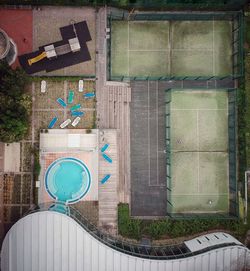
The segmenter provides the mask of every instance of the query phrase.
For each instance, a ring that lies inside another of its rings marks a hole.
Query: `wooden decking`
[[[98,50],[96,66],[97,79],[96,84],[97,110],[97,124],[99,129],[115,129],[117,136],[117,153],[118,157],[117,166],[118,171],[116,176],[117,180],[110,182],[109,186],[114,185],[114,189],[117,189],[117,202],[130,202],[130,112],[131,90],[128,84],[120,82],[108,82],[106,76],[106,69],[107,65],[106,60],[106,19],[108,10],[104,8],[101,8],[98,13],[97,20],[97,52]],[[109,204],[110,196],[105,203],[105,196],[103,199],[99,199],[99,216],[101,220],[100,223],[103,224],[104,222],[100,216],[102,216],[102,205],[106,206],[107,212]],[[114,215],[117,216],[117,210],[110,206],[109,215],[105,219],[107,224],[110,216],[110,221],[114,221],[113,219]],[[111,197],[115,196],[114,192]]]
[[[107,162],[102,156],[101,152],[99,153],[99,187],[98,191],[99,209],[99,226],[112,233],[116,233],[117,227],[117,206],[118,202],[117,191],[119,166],[118,161],[119,157],[118,156],[117,135],[117,131],[114,129],[104,129],[100,130],[99,141],[99,149],[101,149],[105,144],[109,144],[109,146],[105,152],[112,160],[112,163]],[[111,176],[106,183],[102,184],[100,182],[107,174],[110,174]]]
[[[4,237],[4,214],[3,201],[4,189],[3,191],[4,186],[3,184],[3,180],[4,158],[4,143],[1,143],[0,141],[0,243],[1,243]]]
[[[104,128],[117,129],[118,150],[119,154],[119,171],[118,192],[118,196],[119,202],[124,202],[128,203],[130,194],[130,112],[131,90],[128,86],[124,85],[110,84],[113,82],[107,82],[106,86],[102,87],[102,100],[101,98],[102,103],[99,109],[100,116],[99,125],[100,128]]]

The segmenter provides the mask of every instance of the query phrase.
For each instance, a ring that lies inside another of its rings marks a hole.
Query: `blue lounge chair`
[[[93,92],[87,92],[89,93],[85,93],[84,96],[85,99],[91,98],[95,97],[95,93]]]
[[[102,184],[106,183],[111,176],[111,174],[107,174],[101,181],[101,185]]]
[[[68,96],[68,104],[72,104],[74,99],[74,91],[70,90]]]
[[[69,109],[72,111],[75,111],[81,108],[81,105],[79,104],[77,104],[73,106]]]
[[[54,117],[51,121],[48,126],[49,129],[52,129],[57,121],[59,119],[56,117]]]
[[[103,158],[104,158],[107,162],[112,163],[112,159],[107,155],[104,153],[102,153]]]
[[[73,117],[77,116],[76,117],[80,116],[80,117],[84,115],[84,112],[78,111],[71,111],[71,116],[75,116]]]
[[[59,98],[58,97],[57,101],[61,106],[65,108],[67,105],[63,99]]]
[[[109,144],[105,144],[101,149],[101,151],[102,153],[106,151],[109,146]]]

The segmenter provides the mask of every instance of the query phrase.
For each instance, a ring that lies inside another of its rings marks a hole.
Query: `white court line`
[[[156,115],[157,125],[156,133],[157,139],[157,151],[156,149],[157,153],[157,185],[159,185],[159,166],[158,151],[159,147],[158,140],[159,130],[158,132],[159,127],[158,125],[159,121],[158,116],[159,111],[158,98],[159,98],[158,95],[159,97],[158,85],[158,81],[156,81],[156,113],[157,117]]]
[[[195,194],[173,194],[173,196],[217,196],[228,195],[228,193],[224,193],[216,194],[215,193],[209,194],[202,194],[198,195],[197,193]]]
[[[206,52],[211,51],[212,53],[213,49],[197,49],[193,48],[193,49],[188,48],[184,49],[167,49],[169,48],[165,49],[129,49],[128,47],[128,51],[133,52],[169,52],[170,50],[175,51],[195,51],[193,52],[199,51],[204,52],[202,51]]]
[[[172,108],[171,111],[227,111],[228,109],[227,108],[223,109],[206,109],[208,108],[202,109],[178,109]]]
[[[197,121],[197,143],[198,153],[197,151],[198,165],[197,171],[198,179],[198,194],[200,191],[200,163],[199,158],[200,160],[199,150],[200,152],[199,148],[199,144],[200,146],[199,141],[199,112],[197,109],[196,113]]]
[[[165,60],[169,62],[169,74],[171,77],[172,63],[172,41],[173,39],[172,34],[173,36],[172,31],[172,24],[169,23],[169,31],[168,36],[169,52],[169,59]]]
[[[129,49],[130,52],[166,52],[170,51],[170,49]]]
[[[171,151],[174,153],[192,153],[199,152],[197,151],[183,150],[172,149]],[[228,151],[222,150],[218,151],[199,151],[201,153],[228,153]]]
[[[129,20],[128,22],[128,45],[127,43],[128,49],[128,54],[127,52],[128,56],[128,76],[130,76],[130,72],[129,61],[129,51],[130,53],[129,44],[129,39],[130,41],[129,36]]]
[[[182,48],[178,49],[180,48],[174,48],[176,49],[172,49],[172,51],[195,51],[193,52],[200,51],[208,52],[211,51],[211,53],[213,49],[205,48],[188,48],[180,49]]]
[[[213,59],[213,74],[215,77],[215,61],[214,46],[214,18],[213,21],[213,36],[212,45],[213,57],[212,61]]]
[[[151,185],[150,182],[151,171],[150,156],[150,103],[149,88],[149,80],[148,82],[148,156],[149,170],[148,168],[149,173],[148,174],[149,178],[148,182],[149,186]]]

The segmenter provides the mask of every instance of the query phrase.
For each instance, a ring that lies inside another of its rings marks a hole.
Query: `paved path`
[[[4,160],[4,143],[2,143],[0,142],[0,176],[0,245],[4,236],[4,216],[3,211],[4,213],[3,202],[3,178]]]
[[[97,53],[98,51],[97,58],[96,71],[97,77],[96,86],[97,108],[97,120],[98,128],[109,129],[116,129],[117,131],[118,165],[117,163],[118,172],[116,181],[118,201],[121,202],[125,202],[129,203],[130,197],[130,112],[131,90],[127,84],[120,82],[107,82],[106,73],[106,23],[107,11],[105,8],[101,8],[98,13],[97,20]],[[112,208],[113,216],[117,215],[117,211]],[[99,207],[101,211],[101,204],[105,204],[99,202]]]
[[[118,157],[117,134],[117,129],[104,129],[99,131],[99,149],[101,149],[105,144],[109,144],[108,149],[104,152],[112,159],[112,163],[109,163],[103,158],[101,153],[99,153],[99,185],[98,191],[99,209],[99,226],[112,233],[116,233],[117,229],[117,208],[118,200],[117,193],[118,167]],[[106,183],[102,184],[100,182],[104,177],[110,173],[111,176]]]
[[[131,181],[131,215],[143,217],[162,217],[166,216],[167,199],[166,186],[166,165],[165,142],[165,90],[159,90],[158,81],[135,81],[131,83],[132,90],[131,115]]]

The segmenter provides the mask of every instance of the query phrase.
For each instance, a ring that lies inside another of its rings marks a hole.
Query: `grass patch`
[[[244,105],[243,112],[239,112],[240,116],[239,117],[244,120],[244,126],[239,128],[239,134],[241,131],[242,135],[240,133],[239,136],[241,135],[242,137],[245,136],[245,152],[246,160],[245,164],[249,169],[250,167],[250,55],[247,55],[245,59],[245,66],[246,70],[245,77],[245,85],[246,86],[242,86],[241,95],[241,100],[239,106],[240,108],[243,104]],[[244,152],[243,151],[243,146],[240,146],[240,151]],[[245,92],[243,88],[243,87],[245,87]],[[241,157],[242,153],[240,153]]]
[[[246,22],[245,34],[246,36],[246,41],[248,45],[249,48],[250,46],[250,17],[247,17],[245,22]]]
[[[197,219],[177,220],[167,219],[151,221],[147,220],[136,219],[132,219],[129,214],[129,204],[118,204],[118,228],[119,234],[125,237],[140,240],[144,235],[151,239],[172,238],[181,237],[196,234],[207,231],[212,230],[224,230],[229,231],[235,236],[242,240],[246,232],[249,228],[250,220],[246,226],[241,221],[235,220],[222,220],[210,218],[208,219]]]

